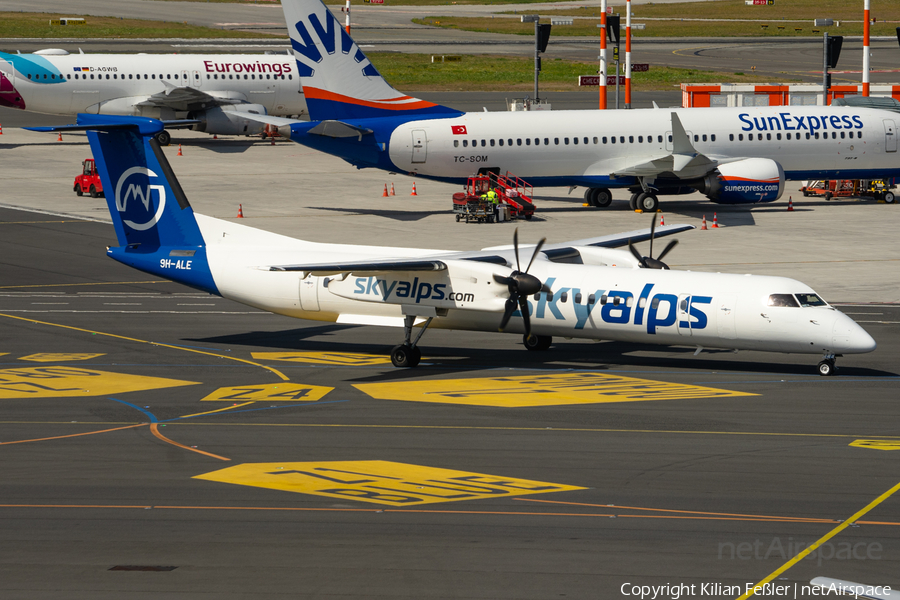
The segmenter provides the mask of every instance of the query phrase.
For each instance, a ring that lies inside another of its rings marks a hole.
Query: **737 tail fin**
[[[357,119],[375,117],[436,114],[459,114],[456,110],[402,94],[388,84],[333,15],[320,0],[281,0],[311,120],[315,121]]]
[[[158,275],[213,293],[217,293],[206,259],[206,244],[189,203],[171,167],[154,135],[164,128],[159,120],[140,117],[78,114],[77,125],[28,128],[37,131],[85,130],[90,143],[120,247],[108,248],[108,256],[146,272]]]

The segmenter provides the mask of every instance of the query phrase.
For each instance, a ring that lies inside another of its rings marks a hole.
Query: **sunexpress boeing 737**
[[[788,278],[673,271],[661,261],[675,243],[674,239],[653,259],[653,229],[561,243],[520,246],[515,235],[513,245],[466,252],[305,242],[194,213],[155,137],[162,128],[161,122],[144,118],[79,115],[79,126],[35,128],[41,131],[85,129],[101,175],[119,245],[108,249],[109,256],[134,268],[274,313],[316,321],[405,327],[405,340],[391,351],[395,366],[415,366],[421,357],[417,343],[427,327],[519,333],[530,350],[548,349],[554,336],[624,341],[637,343],[820,354],[819,373],[834,374],[835,355],[874,351],[876,342],[853,320],[827,304],[807,285]],[[694,228],[689,224],[659,227],[659,237]],[[651,240],[650,256],[640,256],[631,242]],[[417,325],[422,326],[414,340],[411,333]],[[614,249],[627,245],[632,252]]]
[[[306,114],[306,106],[293,58],[284,54],[248,55],[226,55],[70,54],[64,50],[51,49],[29,54],[9,54],[0,52],[0,105],[34,112],[65,115],[84,113],[145,116],[163,120],[169,127],[188,127],[211,134],[232,135],[256,135],[294,120],[281,117]],[[164,145],[168,143],[169,133],[162,131],[159,139]]]
[[[294,141],[343,158],[359,168],[370,167],[413,174],[417,177],[463,183],[480,168],[511,172],[535,186],[582,186],[588,188],[584,198],[594,206],[609,206],[612,187],[630,190],[632,207],[655,212],[661,195],[699,191],[718,203],[750,203],[775,201],[783,194],[785,179],[837,179],[900,177],[900,160],[897,155],[896,113],[865,108],[800,106],[726,108],[652,109],[621,111],[490,112],[464,113],[401,94],[387,83],[320,0],[282,0],[287,24],[312,122],[282,127],[282,133]]]

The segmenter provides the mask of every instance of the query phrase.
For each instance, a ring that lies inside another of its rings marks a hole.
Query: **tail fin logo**
[[[122,214],[123,222],[131,228],[138,231],[148,230],[158,222],[164,211],[166,200],[165,185],[150,185],[151,178],[158,178],[157,174],[148,168],[136,166],[128,169],[121,176],[116,184],[115,195],[116,208]],[[152,210],[154,189],[157,195],[156,210]],[[130,210],[128,200],[132,200]],[[129,220],[126,216],[131,217],[135,220]],[[123,196],[123,187],[125,191]]]
[[[347,32],[337,22],[333,15],[326,11],[324,28],[318,15],[314,13],[308,15],[307,20],[314,31],[323,48],[328,55],[335,55],[337,36],[340,35],[341,54],[348,55],[353,51],[355,44]],[[324,57],[309,32],[302,19],[293,25],[298,35],[291,37],[291,44],[294,51],[314,63],[321,63]],[[353,58],[356,63],[361,64],[365,63],[362,70],[363,76],[379,76],[377,71],[357,46]],[[299,77],[312,77],[316,71],[313,67],[305,64],[298,60]]]

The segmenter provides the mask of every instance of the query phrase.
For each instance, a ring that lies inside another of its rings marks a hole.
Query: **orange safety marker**
[[[218,138],[217,139],[217,134],[214,134],[213,139],[213,140],[217,140]]]
[[[271,136],[271,144],[272,146],[276,145],[274,136]]]
[[[244,217],[242,209],[242,204],[239,204],[239,210],[236,218],[244,218]]]
[[[390,196],[395,196],[395,190],[393,182],[391,183],[390,192]]]
[[[793,211],[794,210],[792,201],[792,197],[789,196],[789,202],[787,210],[789,211]]]
[[[660,226],[664,226],[665,224],[664,220],[664,216],[661,212],[660,217]]]
[[[714,212],[714,217],[713,222],[711,226],[711,228],[719,228],[718,224],[717,223],[717,213]]]
[[[61,133],[62,132],[59,132],[57,141],[63,141],[63,139]]]
[[[708,230],[706,218],[704,213],[700,230]]]
[[[384,190],[382,196],[383,197],[388,197],[389,195],[387,187],[387,184],[384,185]]]
[[[418,194],[417,195],[415,180],[413,183],[412,189],[411,196],[417,196]]]
[[[182,149],[181,143],[180,145],[179,143],[178,153],[177,151],[177,156],[183,156]]]
[[[1,136],[3,132],[2,131],[2,124],[0,124],[0,134]]]

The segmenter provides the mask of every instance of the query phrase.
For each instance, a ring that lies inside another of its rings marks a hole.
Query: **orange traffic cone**
[[[789,202],[787,210],[789,211],[793,211],[794,210],[792,201],[792,197],[789,196]]]
[[[665,225],[664,220],[664,215],[662,214],[660,214],[660,221],[659,225],[662,226],[664,226]]]
[[[180,145],[179,143],[178,153],[177,151],[177,156],[183,156],[182,149],[181,143]]]
[[[59,132],[57,141],[63,141],[63,139],[61,133],[62,132]]]
[[[3,132],[2,131],[2,124],[0,124],[0,134],[1,136]]]
[[[271,144],[272,146],[276,145],[275,143],[275,139],[273,135],[271,138]]]
[[[414,180],[412,188],[411,196],[417,196],[416,185]]]
[[[711,228],[719,228],[718,224],[717,223],[717,213],[714,213],[714,217],[713,222],[711,226]]]
[[[239,204],[239,210],[237,216],[237,218],[244,218],[244,217],[242,209],[242,204]]]
[[[213,139],[213,140],[217,140],[218,138],[217,139],[217,134],[214,134]]]
[[[387,183],[386,185],[385,183],[383,192],[382,197],[388,197],[389,195],[387,187]]]
[[[395,190],[393,182],[391,183],[390,192],[390,196],[395,196]]]
[[[704,213],[700,230],[708,230],[706,218]]]

